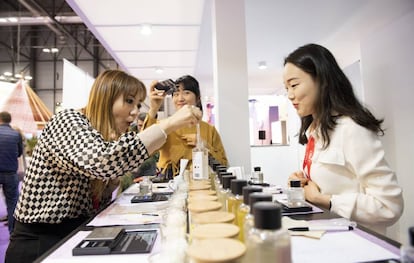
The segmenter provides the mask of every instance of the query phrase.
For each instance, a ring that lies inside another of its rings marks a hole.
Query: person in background
[[[137,171],[132,172],[133,181],[135,182],[139,182],[142,180],[142,176],[155,176],[158,174],[157,163],[159,156],[159,154],[157,150],[156,152],[151,155],[138,169]],[[140,112],[138,115],[135,128],[131,128],[137,132],[141,132],[147,113],[145,112]]]
[[[130,125],[136,118],[139,111],[138,107],[146,96],[146,88],[141,81],[120,70],[107,70],[100,74],[93,83],[86,107],[78,110],[72,109],[65,109],[54,115],[45,127],[35,148],[25,176],[21,194],[14,214],[16,221],[14,230],[6,254],[5,262],[32,262],[80,225],[97,211],[93,207],[97,194],[92,190],[94,182],[100,181],[104,187],[95,187],[105,193],[108,184],[117,184],[111,182],[122,176],[127,172],[137,167],[157,149],[165,143],[168,134],[182,127],[196,124],[202,115],[200,110],[189,107],[184,107],[168,118],[139,133],[127,132]]]
[[[190,160],[188,166],[191,167],[192,151],[196,144],[196,126],[194,126],[183,127],[169,134],[167,141],[159,151],[160,155],[157,165],[161,170],[161,174],[159,180],[169,180],[178,174],[180,159],[186,159]],[[192,106],[198,109],[202,109],[200,90],[198,81],[192,76],[186,75],[179,78],[175,81],[176,87],[172,95],[172,100],[177,111],[184,107]],[[205,147],[207,147],[209,152],[209,158],[213,158],[221,164],[227,166],[228,162],[224,148],[219,134],[215,127],[203,121],[200,121],[200,135]],[[157,122],[157,114],[166,94],[163,90],[158,90],[155,88],[157,81],[151,84],[150,93],[150,107],[143,128],[146,129]]]
[[[299,179],[304,187],[306,199],[316,205],[330,210],[345,218],[352,220],[380,233],[385,233],[386,227],[391,225],[399,219],[403,210],[402,190],[398,183],[395,175],[384,158],[385,153],[379,136],[384,134],[381,124],[383,120],[376,119],[370,111],[359,102],[354,93],[351,83],[340,68],[331,52],[324,47],[316,44],[308,44],[297,49],[285,58],[283,79],[285,84],[288,96],[301,119],[301,125],[299,133],[299,143],[306,144],[306,151],[303,164],[303,170],[295,172],[290,176],[288,180]]]
[[[22,155],[24,150],[22,137],[19,131],[13,129],[10,125],[12,118],[9,112],[4,111],[0,113],[0,183],[2,186],[6,201],[7,213],[7,220],[9,233],[11,234],[14,228],[14,223],[15,221],[13,215],[19,195],[19,188],[18,190],[19,181],[17,172],[18,168],[18,158]]]

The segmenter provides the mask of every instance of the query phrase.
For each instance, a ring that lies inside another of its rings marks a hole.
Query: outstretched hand
[[[164,120],[160,121],[161,129],[162,127],[167,134],[180,128],[183,127],[196,124],[200,121],[202,117],[202,114],[201,110],[193,105],[186,105],[181,108],[175,113],[171,116]]]

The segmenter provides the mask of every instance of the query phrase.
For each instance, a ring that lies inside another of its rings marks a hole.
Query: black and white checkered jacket
[[[34,150],[26,175],[14,216],[19,221],[25,223],[60,223],[63,219],[74,218],[81,216],[90,216],[93,212],[89,181],[94,178],[109,179],[124,175],[128,171],[132,170],[139,166],[148,156],[165,142],[166,135],[159,127],[137,134],[130,132],[124,134],[117,141],[111,142],[105,141],[98,131],[93,128],[87,118],[77,110],[63,110],[54,116],[45,127]]]

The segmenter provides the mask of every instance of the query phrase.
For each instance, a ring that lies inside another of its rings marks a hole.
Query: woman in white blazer
[[[370,111],[359,102],[354,93],[350,82],[340,68],[331,52],[322,46],[314,44],[308,44],[297,49],[287,56],[284,62],[284,81],[289,98],[301,119],[301,126],[299,134],[299,143],[306,144],[306,151],[303,164],[303,169],[292,174],[288,180],[299,179],[304,187],[306,199],[316,205],[330,210],[344,217],[357,222],[377,232],[385,233],[386,227],[395,223],[401,215],[403,210],[402,190],[398,183],[395,175],[388,165],[384,157],[384,151],[379,136],[385,134],[381,126],[383,121],[375,118]]]

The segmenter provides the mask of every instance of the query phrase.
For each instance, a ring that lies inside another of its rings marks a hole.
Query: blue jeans
[[[7,209],[8,225],[8,226],[10,234],[13,230],[14,226],[14,222],[15,220],[13,216],[14,212],[17,202],[19,193],[18,188],[19,182],[17,173],[0,173],[0,184],[2,184],[3,191],[5,196]]]

